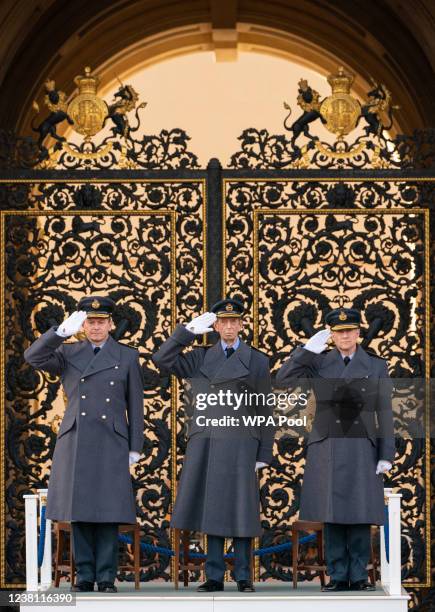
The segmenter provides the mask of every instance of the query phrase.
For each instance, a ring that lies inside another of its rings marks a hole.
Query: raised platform
[[[187,589],[182,586],[176,591],[172,583],[151,582],[143,583],[137,592],[130,583],[118,583],[118,594],[85,593],[76,595],[76,608],[78,612],[143,612],[148,609],[154,612],[249,612],[264,612],[264,609],[294,612],[406,612],[409,597],[403,588],[401,596],[389,596],[379,584],[376,591],[361,594],[348,592],[334,594],[321,593],[318,585],[301,583],[295,591],[290,583],[274,582],[264,582],[256,583],[256,592],[251,594],[238,593],[235,583],[225,584],[225,591],[211,595],[196,592],[196,583],[191,583]],[[33,606],[31,608],[33,612],[67,612],[68,606]],[[61,583],[60,589],[50,589],[50,592],[69,592],[68,583]]]

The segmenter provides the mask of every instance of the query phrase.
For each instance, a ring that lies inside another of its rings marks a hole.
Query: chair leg
[[[178,590],[179,584],[180,559],[180,530],[176,528],[174,530],[174,586],[176,590]]]
[[[299,541],[298,532],[294,529],[292,532],[292,558],[293,580],[293,588],[296,589],[297,587],[298,563],[299,554],[298,547]]]
[[[369,570],[370,580],[371,584],[374,585],[376,584],[376,566],[374,552],[372,533],[370,533],[370,545],[371,563],[372,567],[370,571]]]
[[[182,532],[183,554],[183,565],[186,566],[189,564],[189,543],[190,535],[189,531],[183,530]],[[184,587],[188,587],[189,580],[188,569],[185,568],[183,571],[183,579]]]
[[[139,590],[140,586],[140,537],[139,528],[135,526],[134,533],[134,563],[135,585],[135,590]]]
[[[323,544],[323,530],[322,532],[321,530],[317,532],[317,539],[318,557],[319,565],[324,565]],[[320,579],[322,588],[325,584],[325,570],[320,570]]]
[[[251,539],[250,549],[250,553],[249,553],[251,561],[250,564],[250,578],[252,583],[254,583],[254,578],[255,562],[255,558],[252,552],[253,550],[253,543]]]
[[[71,527],[70,536],[70,543],[69,541],[70,549],[70,582],[71,586],[75,586],[75,565],[73,552],[72,535],[72,529]]]
[[[64,545],[65,541],[64,532],[57,527],[57,535],[56,554],[55,561],[54,584],[55,587],[59,587],[60,579],[60,572],[59,568],[62,563],[62,558],[64,551]]]

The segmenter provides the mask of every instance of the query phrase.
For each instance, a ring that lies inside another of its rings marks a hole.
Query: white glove
[[[209,332],[214,331],[211,325],[215,322],[217,318],[215,313],[207,312],[199,316],[195,317],[186,325],[186,329],[191,332],[195,334],[201,334]]]
[[[263,462],[256,462],[255,467],[256,472],[259,468],[260,469],[264,467],[267,467],[268,464]]]
[[[83,311],[76,311],[69,316],[58,328],[56,331],[57,335],[65,338],[73,335],[79,331],[83,323],[87,317],[87,312]]]
[[[319,354],[327,348],[327,341],[330,337],[331,333],[329,329],[325,329],[318,332],[307,341],[303,348],[317,354]]]
[[[129,454],[129,466],[133,465],[134,463],[138,462],[141,456],[140,453],[134,451],[130,451]]]
[[[376,473],[376,475],[385,473],[391,470],[393,465],[389,462],[385,460],[379,460],[377,464]]]

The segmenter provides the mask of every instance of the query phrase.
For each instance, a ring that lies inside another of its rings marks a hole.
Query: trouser
[[[370,533],[371,526],[368,524],[347,524],[325,523],[324,527],[325,543],[325,554],[327,567],[327,571],[331,580],[357,582],[355,581],[366,580],[368,576],[367,567],[370,557]]]
[[[118,560],[118,523],[102,523],[80,522],[71,522],[72,530],[72,538],[71,538],[76,569],[76,583],[78,584],[85,581],[94,583],[107,582],[113,583],[116,579]]]
[[[207,557],[205,565],[205,570],[206,578],[218,581],[223,582],[225,573],[224,546],[225,538],[220,536],[211,535],[207,535]],[[236,581],[251,579],[250,563],[251,549],[251,537],[233,537],[234,558],[234,577]]]

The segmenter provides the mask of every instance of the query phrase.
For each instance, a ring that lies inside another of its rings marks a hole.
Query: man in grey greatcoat
[[[171,521],[171,527],[207,533],[206,582],[198,587],[198,591],[222,591],[224,587],[224,542],[226,537],[233,539],[235,559],[234,574],[239,591],[248,592],[255,591],[251,579],[251,538],[261,535],[259,489],[256,470],[271,462],[275,428],[266,418],[272,415],[267,399],[271,386],[268,357],[244,342],[239,336],[242,326],[243,305],[236,299],[224,299],[215,304],[209,312],[196,317],[186,325],[178,324],[172,334],[151,358],[164,374],[170,373],[189,381],[193,404],[192,417],[184,461]],[[211,348],[199,347],[185,351],[198,335],[213,331],[211,324],[221,337]],[[262,422],[244,420],[257,416],[263,417]]]
[[[357,342],[360,331],[360,312],[354,309],[340,308],[328,313],[324,321],[330,328],[317,333],[302,347],[296,348],[280,369],[276,378],[277,387],[284,388],[294,385],[298,378],[308,379],[316,398],[316,412],[309,438],[301,497],[299,519],[323,522],[325,534],[325,554],[330,582],[321,590],[330,591],[356,590],[363,591],[376,589],[367,582],[367,566],[370,555],[370,526],[384,524],[384,511],[383,474],[391,469],[395,451],[391,395],[392,387],[386,361],[363,349]],[[331,335],[335,348],[326,352],[326,343]]]
[[[110,334],[115,303],[108,297],[88,296],[80,300],[76,311],[57,327],[53,327],[37,339],[24,353],[25,360],[34,367],[60,377],[68,402],[57,437],[48,487],[46,515],[48,519],[71,522],[73,551],[77,574],[74,591],[93,591],[96,580],[99,592],[114,592],[118,561],[118,523],[136,523],[136,507],[129,466],[139,460],[143,445],[143,380],[138,351],[114,340]],[[64,344],[65,339],[79,332],[83,328],[86,340]]]

